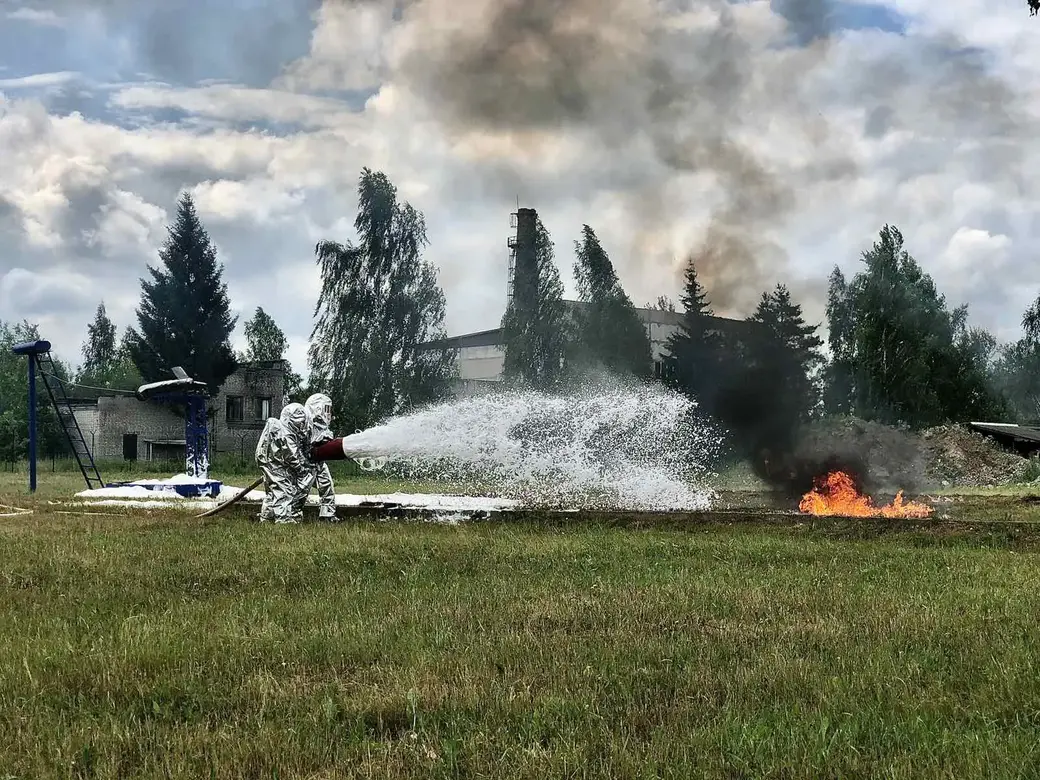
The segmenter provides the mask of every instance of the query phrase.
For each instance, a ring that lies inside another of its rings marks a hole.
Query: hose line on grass
[[[0,504],[0,510],[14,510],[10,512],[0,512],[0,517],[15,517],[28,515],[32,514],[34,510]]]

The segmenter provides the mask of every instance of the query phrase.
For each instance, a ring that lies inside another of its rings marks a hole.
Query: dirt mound
[[[926,430],[920,436],[922,447],[928,458],[929,476],[945,485],[958,486],[975,486],[1002,485],[1021,481],[1029,463],[1028,459],[1004,449],[992,440],[962,425],[943,425]]]

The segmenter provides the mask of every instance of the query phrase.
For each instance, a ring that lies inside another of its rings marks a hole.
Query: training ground
[[[1028,489],[934,497],[936,517],[924,520],[808,518],[760,494],[725,493],[718,512],[690,514],[496,512],[438,521],[429,513],[372,507],[344,510],[340,524],[258,525],[252,505],[200,520],[187,510],[73,506],[68,499],[83,486],[69,475],[43,473],[37,498],[26,497],[23,475],[0,475],[0,503],[31,508],[34,514],[0,520],[0,777],[796,777],[1030,777],[1040,772],[1040,655],[1037,510]],[[422,488],[360,480],[336,485],[340,491],[390,493]]]

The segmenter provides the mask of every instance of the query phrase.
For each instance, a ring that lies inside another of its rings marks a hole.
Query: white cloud
[[[74,71],[62,71],[49,73],[40,73],[16,78],[0,79],[0,90],[5,89],[13,90],[46,87],[60,86],[79,79],[83,75]]]
[[[278,90],[252,89],[230,84],[212,84],[196,88],[173,88],[166,85],[130,86],[115,92],[111,99],[111,104],[123,109],[176,109],[201,116],[230,121],[252,121],[298,123],[309,127],[342,126],[352,122],[353,113],[341,101]]]
[[[324,2],[315,15],[316,22],[309,54],[289,64],[273,86],[291,90],[365,90],[378,87],[384,70],[384,39],[392,25],[392,6],[387,3],[362,3]]]
[[[66,22],[65,18],[60,16],[52,10],[48,9],[35,9],[27,7],[20,7],[6,13],[6,18],[16,21],[20,21],[35,24],[47,26],[63,26]]]
[[[215,181],[207,180],[192,187],[190,192],[203,219],[210,217],[224,221],[249,220],[262,223],[290,215],[296,218],[305,198],[301,191],[286,191],[277,183],[269,179],[259,179],[236,181],[222,179]]]

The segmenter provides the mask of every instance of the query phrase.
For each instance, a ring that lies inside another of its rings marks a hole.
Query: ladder
[[[78,465],[89,489],[100,488],[105,486],[91,452],[87,446],[64,387],[64,383],[59,377],[49,351],[35,356],[38,370]]]

